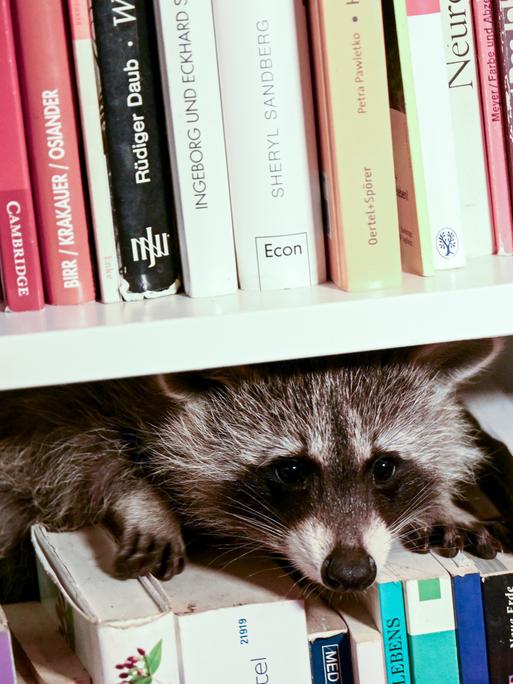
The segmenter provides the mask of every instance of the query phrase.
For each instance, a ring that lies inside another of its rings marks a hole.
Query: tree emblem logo
[[[441,257],[445,259],[449,259],[455,256],[459,250],[459,242],[457,234],[451,228],[443,228],[438,233],[436,237],[436,248]]]

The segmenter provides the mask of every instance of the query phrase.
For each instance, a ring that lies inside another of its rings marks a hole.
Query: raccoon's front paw
[[[496,554],[501,551],[505,538],[505,532],[495,524],[493,526],[478,522],[463,525],[452,522],[447,523],[436,523],[419,527],[412,527],[404,531],[401,539],[405,547],[417,553],[425,553],[432,550],[445,557],[453,558],[461,550],[467,551],[481,558],[488,559],[495,558]]]
[[[139,482],[137,491],[120,499],[112,508],[105,522],[113,532],[118,543],[118,549],[113,570],[115,575],[121,579],[133,578],[150,573],[161,580],[168,580],[183,570],[185,562],[185,547],[181,532],[180,520],[164,500],[144,482]]]

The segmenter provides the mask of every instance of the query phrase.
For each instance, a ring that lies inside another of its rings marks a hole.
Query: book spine
[[[9,0],[0,0],[0,88],[2,94],[0,98],[0,148],[2,152],[2,162],[0,166],[0,255],[4,294],[7,307],[12,311],[38,310],[44,306],[44,295],[33,203],[32,198],[21,102],[19,87],[10,4]]]
[[[446,70],[446,86],[448,90],[452,119],[456,161],[460,193],[461,211],[465,242],[465,252],[468,257],[488,255],[494,251],[483,129],[475,41],[470,0],[459,0],[456,6],[452,0],[441,0],[440,6],[443,26]]]
[[[497,43],[494,27],[494,12],[492,0],[473,0],[473,10],[480,80],[484,127],[486,140],[488,169],[496,248],[497,254],[513,254],[513,228],[512,207],[510,191],[511,185],[508,176],[508,168],[505,143],[505,129],[501,103],[502,97],[502,81],[499,75]]]
[[[68,0],[68,7],[77,87],[78,91],[88,186],[97,262],[98,276],[102,301],[106,303],[119,301],[119,269],[109,183],[107,162],[104,147],[100,109],[99,75],[97,69],[92,31],[91,0]]]
[[[74,104],[63,8],[61,0],[41,0],[35,3],[30,0],[13,0],[15,27],[19,38],[20,78],[22,88],[27,137],[47,301],[51,304],[79,304],[94,299],[94,286],[88,239],[88,229],[83,191]]]
[[[321,150],[321,162],[327,209],[330,274],[335,283],[344,289],[357,290],[398,286],[401,281],[399,233],[384,42],[381,3],[347,3],[330,0],[315,0],[311,5],[312,38],[316,79],[320,87],[316,88]]]
[[[174,5],[166,0],[154,0],[167,126],[185,292],[190,296],[212,296],[234,292],[238,286],[227,166],[212,8],[212,4],[199,0]]]
[[[410,102],[416,108],[419,142],[423,165],[435,269],[444,269],[464,266],[465,257],[454,140],[443,46],[443,30],[438,1],[426,2],[422,0],[393,0],[396,16],[406,13],[405,25],[408,35],[399,34],[399,50],[409,50],[415,92]]]
[[[310,656],[312,675],[312,684],[324,684],[333,682],[335,684],[352,684],[353,680],[352,673],[350,646],[348,633],[343,632],[324,637],[318,637],[310,641]]]
[[[12,647],[9,630],[8,629],[6,623],[0,622],[0,681],[4,684],[16,684],[17,680],[15,669]],[[0,608],[0,613],[2,612]]]
[[[379,604],[381,619],[381,629],[383,641],[388,684],[411,684],[411,677],[403,593],[402,583],[398,581],[378,584]]]
[[[513,573],[506,573],[482,578],[482,585],[483,599],[490,681],[494,684],[509,684],[513,679],[513,638],[512,634],[513,626],[512,620],[513,610]]]
[[[412,680],[416,684],[460,684],[459,674],[451,580],[447,573],[442,576],[419,580],[403,580]]]
[[[481,579],[479,573],[472,573],[462,576],[453,577],[453,588],[455,615],[457,630],[456,629],[461,684],[488,684],[489,680],[485,630],[481,584]]]
[[[155,51],[153,4],[142,0],[127,3],[93,0],[92,6],[102,89],[109,165],[111,176],[112,201],[114,208],[121,267],[121,295],[126,300],[157,297],[175,293],[179,285],[179,264],[175,221],[170,201],[172,194],[166,149],[165,132],[158,72],[158,57]]]
[[[407,41],[403,40],[403,49],[399,50],[398,35],[407,36],[406,12],[395,13],[393,3],[382,2],[390,105],[390,115],[393,145],[397,203],[402,267],[404,271],[424,276],[430,276],[434,274],[431,236],[423,165],[419,146],[418,123],[414,98],[414,88],[411,61]]]
[[[257,682],[279,684],[311,684],[311,678],[306,621],[302,602],[295,600],[275,600],[268,603],[257,603],[206,610],[192,614],[178,615],[179,648],[181,655],[182,680],[188,684],[202,684],[206,682],[222,682],[226,684],[253,684]],[[202,658],[197,657],[199,641],[206,633],[209,637],[201,642]]]
[[[263,0],[257,3],[243,3],[238,0],[213,0],[214,20],[218,58],[238,270],[241,289],[247,290],[268,290],[307,286],[325,280],[325,270],[321,207],[308,53],[305,9],[301,0]]]

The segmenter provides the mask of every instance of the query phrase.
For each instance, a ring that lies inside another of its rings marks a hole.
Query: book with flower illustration
[[[31,535],[38,563],[38,572],[42,602],[94,682],[145,684],[176,684],[180,684],[175,622],[174,616],[167,607],[160,604],[147,578],[120,581],[114,578],[109,572],[114,559],[115,543],[102,528],[87,528],[73,533],[51,533],[41,526],[33,526]]]

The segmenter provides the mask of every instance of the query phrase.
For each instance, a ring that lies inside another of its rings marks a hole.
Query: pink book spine
[[[486,145],[489,185],[497,254],[513,254],[513,229],[510,180],[508,176],[501,101],[501,92],[496,55],[496,43],[494,29],[492,0],[473,0],[473,11],[479,74],[480,78],[481,98]]]
[[[8,309],[16,311],[38,310],[44,306],[44,293],[31,188],[18,79],[13,32],[9,0],[0,0],[0,148],[2,152],[2,162],[0,166],[0,255],[5,302]]]
[[[83,191],[71,75],[62,0],[12,0],[20,61],[20,71],[28,145],[47,299],[49,304],[79,304],[94,299],[94,289],[85,204]]]

